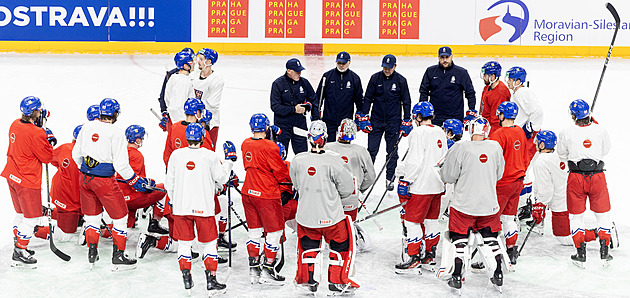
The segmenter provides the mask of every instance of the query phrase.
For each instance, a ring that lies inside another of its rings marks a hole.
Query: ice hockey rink
[[[61,144],[71,141],[74,127],[86,121],[86,108],[106,97],[117,98],[123,111],[115,125],[124,128],[134,123],[144,126],[149,134],[140,150],[144,154],[148,177],[164,182],[164,167],[162,156],[166,134],[158,126],[158,121],[148,108],[159,110],[158,97],[165,72],[174,66],[171,55],[78,55],[16,54],[0,54],[0,94],[3,110],[0,120],[0,150],[6,150],[8,143],[7,133],[11,122],[20,117],[19,102],[27,95],[39,96],[51,114],[48,124]],[[605,160],[612,207],[611,216],[618,229],[620,246],[610,251],[614,259],[610,268],[600,266],[598,244],[587,244],[587,268],[583,271],[570,263],[569,256],[576,252],[573,247],[561,246],[551,233],[550,211],[547,216],[544,235],[532,233],[513,272],[505,275],[503,295],[507,297],[603,297],[630,296],[628,279],[630,234],[629,203],[627,197],[628,173],[624,170],[630,167],[627,115],[630,110],[627,85],[630,74],[630,60],[613,58],[609,64],[594,112],[596,120],[610,132],[613,148]],[[73,257],[68,263],[51,253],[47,241],[33,238],[30,248],[35,250],[39,268],[33,270],[10,268],[13,243],[11,229],[15,215],[5,178],[0,180],[0,287],[3,297],[186,297],[176,255],[152,249],[138,262],[136,271],[110,272],[111,240],[101,239],[99,247],[100,260],[92,271],[88,267],[87,248],[74,242],[56,243],[59,249]],[[426,270],[422,276],[395,275],[393,266],[401,260],[401,225],[397,210],[375,218],[384,228],[381,232],[371,220],[360,223],[373,239],[371,251],[357,253],[355,279],[362,287],[355,292],[355,297],[440,297],[454,295],[445,282]],[[253,113],[265,113],[271,117],[269,97],[271,82],[284,73],[284,65],[289,56],[220,56],[213,69],[224,77],[225,83],[221,108],[220,144],[229,139],[240,148],[241,142],[251,134],[247,123]],[[527,70],[531,88],[542,103],[545,114],[543,128],[557,132],[572,124],[567,107],[572,100],[582,98],[591,104],[605,59],[498,58],[504,71],[513,66],[522,66]],[[291,284],[296,270],[296,235],[287,227],[286,264],[281,273],[287,278],[285,286],[249,285],[245,229],[234,229],[232,237],[238,243],[229,276],[227,265],[220,265],[218,275],[220,282],[228,278],[226,297],[294,297],[302,295]],[[437,57],[398,57],[397,71],[407,78],[413,103],[418,102],[420,81],[426,67],[437,63]],[[483,273],[471,273],[464,284],[462,294],[466,297],[500,297]],[[334,56],[299,57],[307,69],[302,73],[315,87],[323,72],[334,67]],[[350,68],[361,76],[364,88],[372,74],[380,70],[380,56],[353,56]],[[479,76],[481,65],[495,58],[466,58],[455,55],[454,62],[468,70],[477,92],[477,108],[480,100],[483,83]],[[194,297],[206,297],[205,278],[201,260],[193,263]],[[146,220],[141,219],[137,228],[129,230],[127,250],[133,257],[139,233],[146,231]],[[381,177],[367,203],[370,210],[374,210],[386,184]],[[398,203],[396,192],[389,192],[381,205],[380,210]],[[385,160],[385,148],[383,143],[375,164],[376,172],[380,170]],[[233,190],[232,199],[240,216],[244,217],[240,196]],[[316,296],[327,296],[326,274]],[[239,158],[234,171],[244,180],[245,174]],[[355,142],[367,146],[367,136],[360,132]],[[595,216],[587,210],[587,225],[595,226]],[[401,158],[408,145],[403,138],[399,153]],[[46,185],[44,176],[42,187],[42,200],[46,202]],[[525,236],[525,229],[519,236],[519,247]],[[442,251],[441,244],[438,249],[438,265]],[[7,160],[0,157],[0,164],[3,168]],[[50,165],[50,178],[56,169]],[[362,211],[358,217],[368,215]]]

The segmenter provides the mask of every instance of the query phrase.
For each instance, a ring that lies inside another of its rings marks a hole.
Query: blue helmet
[[[118,102],[114,99],[110,98],[106,98],[101,101],[101,102],[99,106],[100,115],[109,116],[114,116],[114,114],[120,111],[120,106]]]
[[[191,54],[191,55],[195,55],[195,51],[191,48],[189,47],[187,47],[181,50],[183,51],[180,52],[187,52]]]
[[[456,119],[447,119],[443,124],[443,128],[444,128],[446,132],[451,131],[453,135],[458,135],[463,133],[463,124],[460,120]]]
[[[412,114],[415,119],[419,113],[422,117],[427,117],[434,116],[434,108],[432,104],[430,102],[426,101],[422,101],[413,106],[412,113]]]
[[[490,77],[493,73],[497,78],[501,76],[502,67],[501,66],[498,62],[494,61],[491,61],[486,63],[482,66],[481,71],[482,75],[487,73]]]
[[[573,101],[570,105],[569,110],[571,115],[575,115],[576,119],[583,119],[587,118],[590,114],[590,108],[588,103],[581,99],[578,99]]]
[[[525,83],[527,73],[526,72],[524,68],[517,66],[515,66],[511,68],[506,72],[506,78],[511,78],[514,80],[512,81],[520,80],[521,84]]]
[[[20,109],[23,115],[27,116],[31,116],[31,114],[36,110],[40,110],[41,112],[42,106],[41,100],[37,97],[33,96],[28,96],[23,99],[20,104]]]
[[[518,113],[518,107],[516,103],[510,101],[506,101],[504,102],[503,102],[498,106],[496,114],[498,115],[502,113],[505,117],[507,119],[515,119]]]
[[[265,132],[267,128],[270,124],[269,120],[266,115],[261,113],[257,113],[252,116],[249,123],[252,132]]]
[[[285,146],[280,142],[276,142],[276,143],[280,150],[280,154],[283,160],[285,160],[287,156],[287,154]]]
[[[208,60],[210,60],[212,65],[213,65],[217,62],[218,58],[218,54],[215,50],[207,48],[203,48],[196,54],[198,55],[202,55]]]
[[[557,138],[556,134],[552,131],[548,130],[540,130],[536,136],[536,144],[540,144],[540,142],[543,142],[545,146],[545,149],[554,149],[557,143]]]
[[[213,115],[212,112],[206,109],[205,108],[202,112],[202,116],[200,120],[200,122],[202,122],[209,123],[212,119]]]
[[[92,121],[99,118],[100,114],[100,112],[99,105],[91,105],[87,110],[87,117],[88,121]]]
[[[73,131],[73,139],[76,140],[81,130],[83,125],[78,125]]]
[[[135,143],[137,138],[138,139],[144,139],[145,133],[145,128],[139,125],[131,125],[125,130],[125,135],[129,143]]]
[[[186,139],[190,141],[202,141],[202,140],[205,136],[205,129],[198,123],[190,123],[189,125],[188,123],[186,130],[185,129],[186,135]]]
[[[195,98],[188,98],[185,103],[184,106],[184,111],[186,115],[195,115],[199,110],[200,112],[201,109],[202,113],[205,108],[205,106],[203,102],[199,99]]]
[[[175,55],[174,60],[177,68],[179,69],[183,69],[185,64],[190,64],[193,62],[194,58],[194,52],[192,53],[185,51],[181,51]]]

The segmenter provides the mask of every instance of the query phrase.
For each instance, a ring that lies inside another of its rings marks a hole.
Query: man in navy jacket
[[[320,119],[317,99],[316,95],[309,81],[305,78],[301,78],[301,71],[305,69],[297,58],[292,58],[287,61],[285,74],[274,81],[272,85],[270,99],[271,109],[274,113],[274,124],[281,129],[281,133],[277,137],[277,141],[281,142],[287,149],[291,140],[294,155],[308,150],[306,137],[295,134],[292,127],[297,127],[306,131],[307,130],[306,113],[311,111],[311,120],[316,120]]]
[[[356,73],[349,69],[351,62],[350,55],[346,52],[339,52],[336,58],[336,68],[330,70],[323,74],[316,92],[323,113],[322,120],[326,123],[328,138],[327,142],[335,142],[338,128],[342,120],[347,118],[352,119],[355,111],[354,107],[356,106],[356,110],[360,112],[363,102],[363,90],[360,78]],[[322,98],[322,89],[324,90]]]
[[[463,122],[464,114],[464,107],[463,96],[464,92],[468,102],[468,110],[474,110],[476,102],[475,93],[471,79],[466,69],[455,65],[452,60],[453,58],[451,49],[445,46],[440,48],[438,52],[439,56],[439,64],[428,67],[424,75],[419,89],[420,93],[420,101],[429,101],[433,104],[435,111],[435,117],[432,123],[441,127],[444,121],[451,118],[458,119]]]
[[[368,150],[371,156],[373,163],[379,150],[381,139],[385,133],[386,149],[389,154],[387,158],[391,157],[387,165],[386,176],[388,190],[393,190],[393,184],[395,169],[397,165],[398,154],[396,144],[400,135],[401,127],[401,123],[410,119],[411,102],[410,95],[406,78],[395,71],[396,67],[396,57],[390,54],[384,56],[382,63],[383,70],[372,75],[366,89],[363,107],[360,112],[368,114],[372,106],[371,116],[369,118],[371,122],[372,130],[368,137]],[[365,128],[361,124],[363,132],[369,132]]]

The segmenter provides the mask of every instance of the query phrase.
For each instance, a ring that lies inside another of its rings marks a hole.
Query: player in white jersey
[[[356,144],[350,144],[356,135],[357,129],[356,123],[350,119],[342,119],[337,136],[337,142],[329,143],[325,144],[325,149],[338,153],[344,161],[349,167],[357,184],[358,189],[362,193],[369,189],[375,181],[376,176],[373,164],[370,155],[366,148]],[[341,200],[345,214],[351,216],[352,220],[355,221],[360,203],[359,192]],[[368,250],[371,242],[365,230],[361,228],[358,224],[354,224],[357,230],[357,246],[361,251]]]
[[[480,234],[483,238],[483,244],[480,248],[485,258],[497,260],[495,265],[491,261],[487,266],[491,282],[498,287],[502,286],[503,279],[501,250],[499,244],[498,236],[501,229],[499,206],[496,191],[496,183],[502,177],[505,164],[501,147],[496,141],[486,140],[490,129],[488,121],[481,116],[469,122],[469,131],[471,135],[472,142],[457,142],[446,154],[440,173],[441,179],[446,183],[454,183],[455,187],[450,209],[449,222],[449,239],[455,247],[454,261],[448,258],[449,254],[445,250],[441,266],[452,273],[452,278],[448,281],[449,286],[455,289],[461,289],[463,269],[470,261],[466,249],[471,231]]]
[[[406,261],[395,266],[398,273],[411,272],[417,272],[422,264],[434,266],[435,253],[440,236],[438,219],[440,214],[441,197],[444,192],[444,184],[439,176],[436,166],[446,153],[447,149],[447,136],[441,127],[432,125],[431,121],[434,117],[434,107],[429,101],[421,101],[412,108],[412,117],[417,127],[411,131],[408,138],[409,142],[408,156],[397,167],[396,174],[399,178],[398,193],[401,198],[407,198],[407,203],[404,212],[404,226],[407,231],[407,252],[410,258]],[[421,256],[421,243],[423,239],[425,243],[425,250]],[[424,224],[424,234],[423,231],[422,224]]]
[[[194,59],[194,55],[186,51],[178,52],[174,59],[176,66],[179,70],[179,71],[171,76],[167,83],[165,91],[165,102],[167,106],[168,115],[165,116],[170,119],[170,123],[176,123],[185,120],[186,116],[184,112],[184,104],[187,99],[194,96],[191,78],[189,75],[193,69]],[[165,126],[170,130],[170,124]]]
[[[212,66],[218,61],[218,53],[212,49],[204,48],[197,53],[197,66],[201,73],[192,73],[195,75],[192,79],[192,83],[195,95],[195,97],[201,99],[204,104],[206,109],[210,111],[213,115],[212,119],[208,125],[209,129],[210,139],[216,144],[220,122],[220,106],[224,84],[223,76],[213,71]]]
[[[464,130],[464,125],[460,120],[456,119],[447,119],[443,124],[443,128],[446,134],[447,138],[447,146],[449,150],[456,142],[461,141],[463,136]],[[444,217],[448,217],[448,210],[450,206],[450,198],[453,193],[453,184],[445,184],[445,193],[442,197],[440,209],[440,214],[442,214],[444,220]],[[465,117],[469,117],[468,115]]]
[[[353,272],[354,239],[351,220],[349,216],[344,216],[341,200],[348,197],[356,192],[352,175],[339,154],[323,150],[327,139],[327,127],[323,121],[318,120],[311,123],[308,136],[311,147],[310,152],[304,152],[297,155],[291,163],[290,174],[294,187],[299,194],[299,198],[296,219],[298,226],[298,267],[295,279],[296,284],[313,292],[317,291],[318,282],[314,278],[314,269],[315,259],[320,249],[321,238],[328,242],[331,250],[329,267],[328,271],[329,291],[350,293],[360,286],[350,279]]]
[[[190,290],[193,285],[191,273],[191,252],[192,242],[195,238],[195,226],[197,234],[197,239],[203,247],[203,259],[207,282],[207,290],[212,294],[225,291],[226,286],[217,281],[216,274],[218,262],[217,241],[218,236],[216,222],[214,217],[216,214],[214,197],[217,189],[227,182],[233,163],[226,153],[226,160],[223,165],[216,154],[206,148],[201,148],[205,133],[204,127],[197,123],[191,123],[186,128],[186,138],[189,146],[174,151],[169,160],[168,169],[165,182],[165,187],[171,200],[174,223],[174,237],[179,241],[178,254],[178,261],[183,277],[185,289]]]
[[[78,136],[72,152],[72,157],[82,173],[80,187],[81,207],[86,224],[85,235],[88,246],[88,259],[91,268],[99,258],[97,249],[100,231],[102,213],[104,208],[113,220],[112,234],[114,247],[112,261],[115,270],[130,269],[135,268],[136,260],[128,258],[124,253],[127,240],[127,223],[128,209],[121,190],[113,175],[117,172],[135,190],[144,192],[156,185],[154,180],[137,175],[129,164],[127,148],[128,143],[123,130],[113,125],[116,121],[120,111],[120,105],[115,99],[107,98],[100,101],[100,119],[84,124]]]
[[[608,132],[598,124],[592,121],[590,114],[590,107],[584,100],[578,99],[571,103],[569,109],[575,124],[561,132],[557,148],[560,159],[568,162],[569,172],[567,184],[567,207],[570,214],[571,231],[574,244],[577,249],[577,254],[570,257],[576,265],[583,268],[586,261],[586,251],[584,213],[586,209],[586,200],[588,196],[590,208],[595,214],[597,221],[600,246],[600,257],[605,267],[612,258],[607,251],[610,243],[612,224],[609,213],[611,207],[604,169],[603,157],[609,153],[611,146],[611,141]]]

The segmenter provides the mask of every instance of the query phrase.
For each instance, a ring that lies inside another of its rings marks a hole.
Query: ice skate
[[[148,233],[153,233],[162,235],[166,235],[170,233],[169,232],[168,229],[163,228],[159,223],[159,221],[155,219],[150,219],[147,229]]]
[[[217,242],[218,242],[218,250],[222,252],[225,252],[230,250],[235,253],[237,245],[236,243],[232,243],[230,244],[225,237],[225,234],[219,234]]]
[[[436,267],[435,256],[436,247],[432,247],[430,251],[425,251],[424,255],[421,259],[421,268],[425,270],[427,270],[431,272],[435,272],[436,271]]]
[[[610,246],[606,245],[606,241],[605,239],[601,239],[599,240],[600,244],[600,257],[602,262],[602,266],[607,267],[611,266],[610,265],[610,261],[614,259],[613,258],[609,253],[609,247]]]
[[[183,271],[182,269],[182,274],[184,285],[184,287],[187,291],[189,296],[190,295],[192,294],[192,290],[191,290],[194,285],[191,274],[189,269],[185,269]]]
[[[354,293],[357,288],[354,287],[350,284],[341,284],[329,283],[329,289],[332,293],[332,296],[345,296],[354,295]]]
[[[25,249],[19,248],[15,245],[12,257],[12,262],[11,267],[31,269],[37,268],[37,260]]]
[[[392,180],[387,180],[386,178],[386,187],[387,191],[393,191],[394,189],[394,182],[393,178]]]
[[[260,263],[258,259],[258,257],[249,257],[249,264],[250,270],[249,268],[250,283],[252,284],[256,284],[259,282],[261,275],[261,270]]]
[[[220,255],[218,255],[218,264],[224,264],[228,263],[228,258],[226,257],[224,257]]]
[[[88,253],[88,260],[90,267],[90,269],[93,269],[95,262],[99,260],[99,258],[97,244],[89,244]]]
[[[211,296],[222,294],[226,293],[226,285],[218,282],[215,275],[211,275],[210,271],[209,270],[205,270],[206,277],[207,281],[207,285],[208,295]]]
[[[517,263],[517,259],[519,256],[518,250],[518,246],[514,246],[513,247],[509,247],[506,251],[509,257],[511,266],[512,265],[516,265]]]
[[[137,259],[132,259],[130,258],[126,255],[124,250],[119,250],[116,245],[114,245],[112,259],[112,265],[113,263],[112,271],[122,271],[134,269],[136,268]]]
[[[495,271],[493,277],[490,278],[490,281],[494,287],[496,289],[501,293],[502,293],[503,277],[503,276],[502,272],[498,271]]]
[[[586,255],[586,244],[581,242],[580,247],[577,248],[577,252],[576,254],[571,256],[572,263],[578,267],[582,269],[585,269]]]
[[[395,267],[395,272],[398,274],[410,275],[413,274],[421,275],[422,274],[421,267],[422,261],[419,255],[411,255],[407,261],[402,263],[396,264]]]
[[[263,284],[276,285],[280,286],[284,284],[285,278],[285,277],[279,274],[275,269],[275,262],[276,264],[275,260],[272,264],[267,263],[263,264],[262,268],[262,272],[261,276],[259,280],[259,283]]]
[[[462,281],[462,277],[459,275],[453,275],[448,281],[447,283],[452,290],[457,294],[461,296]]]
[[[147,234],[140,234],[135,253],[136,258],[143,258],[150,248],[155,247],[156,247],[158,238],[155,237]]]
[[[313,280],[306,283],[299,284],[294,281],[294,286],[295,284],[296,289],[302,293],[309,294],[313,294],[317,291],[319,283]]]

